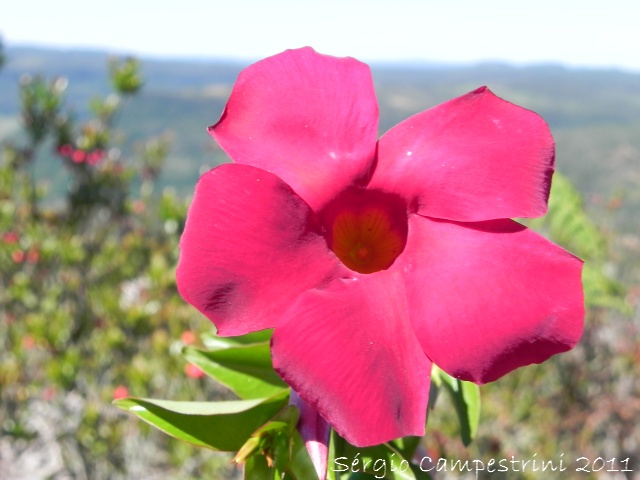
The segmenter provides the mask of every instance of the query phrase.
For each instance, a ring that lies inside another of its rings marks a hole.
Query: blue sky
[[[232,57],[254,60],[286,49],[308,45],[323,53],[353,56],[366,61],[383,60],[420,60],[455,63],[500,60],[518,63],[557,62],[572,66],[617,67],[640,72],[640,0],[539,0],[535,1],[499,0],[321,0],[314,2],[299,0],[184,0],[168,2],[144,0],[111,0],[107,2],[88,2],[84,0],[26,0],[5,2],[0,17],[0,33],[6,45],[31,44],[61,47],[100,47],[115,53],[169,57]]]

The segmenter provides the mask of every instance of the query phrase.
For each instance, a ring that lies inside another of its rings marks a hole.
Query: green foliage
[[[587,215],[584,208],[582,197],[565,176],[555,172],[549,201],[549,210],[546,216],[526,222],[531,228],[536,229],[580,258],[585,262],[583,273],[583,284],[585,292],[585,299],[588,306],[597,307],[608,307],[615,308],[627,314],[631,312],[629,304],[624,300],[625,290],[622,284],[609,277],[604,273],[609,255],[608,243],[604,234]]]
[[[556,172],[553,177],[552,187],[549,200],[549,210],[546,216],[529,222],[532,228],[541,229],[546,232],[557,242],[579,257],[590,262],[601,262],[605,260],[607,253],[607,244],[604,235],[588,217],[584,209],[582,197],[565,176]]]
[[[140,66],[138,61],[134,58],[127,58],[123,60],[112,58],[109,63],[109,69],[111,81],[114,88],[118,93],[129,95],[137,93],[143,85],[143,80],[140,74]]]
[[[196,445],[222,451],[238,451],[252,433],[267,422],[285,405],[288,398],[288,392],[280,392],[272,397],[250,400],[214,402],[180,402],[160,400],[128,398],[114,402],[117,406],[128,411],[172,436]]]
[[[304,443],[297,431],[296,427],[299,417],[299,411],[293,406],[289,405],[278,412],[271,420],[255,431],[239,451],[234,460],[238,463],[244,463],[244,475],[246,479],[265,478],[276,480],[281,479],[311,479],[316,478],[316,472],[307,453]]]
[[[434,365],[431,376],[432,382],[432,387],[438,390],[445,389],[450,396],[457,414],[460,427],[460,435],[464,445],[468,446],[476,436],[480,420],[481,407],[480,390],[478,386],[470,382],[463,381],[450,376]]]
[[[121,102],[113,97],[92,102],[96,117],[78,125],[63,103],[64,80],[24,79],[21,85],[25,136],[5,144],[0,163],[0,388],[3,400],[0,408],[1,444],[16,452],[42,441],[45,447],[34,448],[63,462],[62,473],[79,478],[128,478],[144,460],[145,468],[173,472],[179,477],[216,475],[228,469],[193,449],[165,439],[151,440],[154,433],[110,406],[111,399],[132,393],[144,396],[171,395],[199,400],[214,398],[221,393],[214,385],[197,386],[198,380],[188,377],[176,355],[185,344],[175,339],[192,330],[193,312],[176,293],[174,272],[178,253],[178,241],[186,212],[186,203],[169,191],[153,195],[153,183],[168,151],[167,139],[148,140],[139,157],[132,156],[124,164],[113,124]],[[66,202],[55,209],[41,207],[43,191],[31,174],[44,146],[70,146],[70,156],[61,155],[55,161],[68,172],[69,190]],[[8,476],[28,474],[30,460],[13,462],[17,470],[6,472]],[[136,460],[130,455],[131,441],[140,452]],[[90,162],[88,156],[97,151],[107,152]],[[141,186],[138,195],[134,196],[135,185]]]
[[[138,417],[170,435],[189,443],[214,450],[237,451],[235,461],[244,465],[245,479],[265,478],[272,479],[306,480],[317,476],[300,435],[295,428],[298,418],[298,410],[292,405],[286,406],[289,395],[288,386],[280,379],[272,368],[269,347],[270,330],[265,330],[243,336],[226,338],[204,333],[201,338],[204,348],[184,347],[182,353],[186,360],[199,366],[205,374],[218,381],[238,395],[242,399],[214,402],[179,402],[153,399],[127,398],[114,402],[118,407]],[[431,477],[410,462],[420,441],[419,437],[409,437],[374,447],[356,448],[333,432],[330,444],[329,479],[353,480],[359,478],[382,478],[379,473],[385,468],[385,478],[401,480],[425,480]],[[479,408],[479,398],[469,393],[460,397],[460,403],[475,402],[464,411],[470,412],[464,421],[475,421]],[[470,427],[474,433],[478,421]],[[447,374],[440,373],[439,379]]]
[[[36,147],[40,144],[48,133],[53,129],[60,120],[60,111],[63,101],[63,94],[67,86],[67,81],[63,78],[57,78],[49,82],[40,77],[36,77],[24,76],[21,80],[20,91],[22,108],[22,119],[26,130],[31,137],[31,141]]]
[[[245,399],[264,398],[289,388],[272,368],[269,342],[226,348],[209,351],[187,347],[183,353],[186,360],[198,366],[207,374],[234,392],[240,398]]]

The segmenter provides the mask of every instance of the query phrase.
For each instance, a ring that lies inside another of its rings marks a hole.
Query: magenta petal
[[[286,382],[348,441],[357,446],[375,445],[403,436],[424,434],[431,364],[420,347],[409,322],[404,288],[400,272],[388,270],[347,280],[336,280],[325,289],[316,289],[300,296],[274,331],[272,342],[272,354],[274,367]]]
[[[499,218],[538,217],[546,212],[554,161],[554,141],[544,120],[535,113],[498,98],[487,89],[483,87],[470,93],[413,116],[390,130],[379,140],[378,163],[370,187],[398,193],[408,200],[422,215],[459,221],[479,221]]]
[[[373,165],[377,135],[378,109],[369,66],[352,58],[337,58],[318,54],[309,47],[297,50],[289,50],[251,65],[240,74],[224,112],[218,123],[208,130],[235,162],[259,167],[276,174],[288,184],[317,211],[329,199],[346,186],[355,183],[367,183]]]
[[[510,220],[499,220],[468,224],[432,220],[415,215],[410,217],[409,240],[401,259],[407,279],[407,294],[412,323],[423,348],[432,361],[452,376],[478,383],[490,382],[521,366],[542,362],[553,355],[571,349],[581,337],[584,315],[584,302],[581,281],[582,261],[525,227]]]
[[[212,170],[201,177],[197,185],[180,244],[181,251],[177,272],[177,285],[182,296],[215,323],[220,335],[238,335],[257,330],[276,326],[282,314],[299,294],[311,288],[324,285],[337,275],[339,264],[334,254],[329,250],[314,214],[306,203],[281,180],[272,174],[250,166],[226,164]]]

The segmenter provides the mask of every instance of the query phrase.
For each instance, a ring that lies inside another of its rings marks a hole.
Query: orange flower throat
[[[323,215],[329,236],[329,245],[338,258],[350,269],[360,273],[370,274],[388,268],[403,250],[406,242],[407,228],[407,214],[403,204],[395,197],[378,192],[355,189],[346,192],[328,206]]]

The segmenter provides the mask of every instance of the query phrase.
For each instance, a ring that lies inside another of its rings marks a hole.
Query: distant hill
[[[489,86],[497,95],[538,112],[548,121],[557,141],[557,167],[572,179],[585,196],[592,212],[604,224],[635,236],[640,230],[640,137],[640,75],[614,70],[572,69],[557,65],[536,65],[520,67],[494,63],[461,66],[381,64],[372,66],[381,112],[381,133],[408,116],[483,85]],[[218,119],[237,75],[246,65],[240,62],[222,61],[180,61],[141,58],[146,82],[142,93],[126,106],[120,126],[128,142],[134,142],[149,135],[172,132],[173,147],[170,161],[165,170],[164,181],[186,195],[191,191],[200,172],[227,159],[206,133],[206,127]],[[82,117],[87,99],[108,93],[106,70],[108,54],[100,51],[67,51],[24,48],[6,48],[7,63],[0,73],[0,137],[10,135],[17,126],[17,85],[21,75],[65,76],[69,79],[68,102]],[[614,211],[606,206],[612,200],[622,200],[621,207]]]

